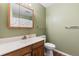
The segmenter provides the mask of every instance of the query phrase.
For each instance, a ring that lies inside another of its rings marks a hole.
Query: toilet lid
[[[49,43],[45,43],[45,46],[55,47],[55,44]]]

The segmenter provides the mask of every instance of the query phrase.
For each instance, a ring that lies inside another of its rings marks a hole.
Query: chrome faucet
[[[22,39],[25,40],[27,37],[24,35]]]

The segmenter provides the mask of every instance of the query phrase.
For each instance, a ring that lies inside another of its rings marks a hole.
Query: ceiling
[[[52,3],[42,3],[40,4],[47,8],[48,7],[54,4]]]

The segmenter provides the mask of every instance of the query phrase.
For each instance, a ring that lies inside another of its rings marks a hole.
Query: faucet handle
[[[27,37],[24,35],[22,39],[26,39]]]

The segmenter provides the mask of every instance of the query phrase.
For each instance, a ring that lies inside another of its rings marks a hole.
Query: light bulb
[[[31,7],[33,5],[29,4],[27,4]]]

